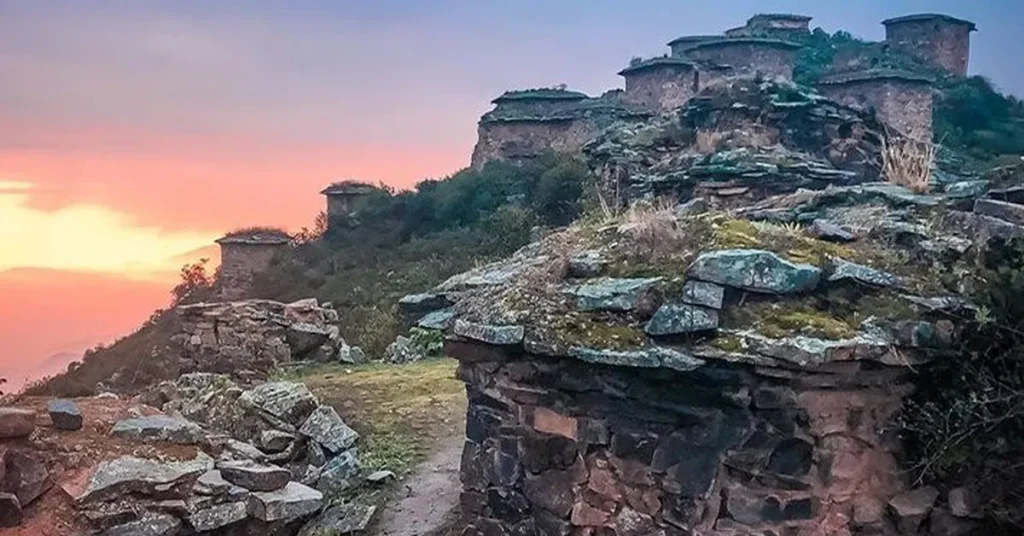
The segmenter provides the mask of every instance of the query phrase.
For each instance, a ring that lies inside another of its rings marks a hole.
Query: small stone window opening
[[[844,123],[838,127],[838,134],[841,139],[848,139],[852,137],[853,133],[853,127],[851,123]]]

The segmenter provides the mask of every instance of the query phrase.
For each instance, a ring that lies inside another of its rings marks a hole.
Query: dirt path
[[[461,486],[459,478],[459,466],[463,443],[461,435],[456,435],[440,446],[432,455],[415,467],[409,477],[399,484],[401,488],[396,498],[382,509],[374,534],[380,536],[420,536],[445,534],[455,520]]]

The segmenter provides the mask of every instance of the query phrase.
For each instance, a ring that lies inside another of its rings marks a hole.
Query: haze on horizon
[[[984,74],[1005,92],[1024,95],[1024,64],[1004,60],[1021,56],[1024,46],[1015,33],[1024,8],[1018,1],[906,0],[824,3],[805,0],[636,1],[586,0],[502,2],[383,0],[377,2],[309,0],[285,4],[266,0],[159,0],[146,3],[122,0],[27,2],[0,0],[0,163],[0,374],[15,383],[63,368],[61,359],[43,365],[49,355],[80,351],[130,330],[169,300],[168,292],[182,263],[217,254],[210,241],[231,228],[259,224],[297,229],[310,223],[323,204],[318,189],[339,177],[358,177],[407,189],[423,178],[447,176],[468,164],[478,116],[489,108],[489,101],[506,89],[564,84],[594,95],[622,84],[616,73],[634,56],[662,55],[667,41],[679,35],[713,33],[741,24],[755,12],[792,12],[813,15],[812,26],[873,39],[883,38],[882,19],[911,12],[942,12],[976,21],[979,31],[972,36],[971,74]]]

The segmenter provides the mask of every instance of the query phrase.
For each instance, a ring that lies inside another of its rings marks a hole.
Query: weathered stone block
[[[577,309],[581,311],[617,311],[621,312],[637,310],[650,310],[657,299],[654,291],[661,278],[622,279],[610,278],[568,288],[564,291],[569,295],[575,298]]]
[[[724,292],[724,287],[716,284],[703,281],[689,280],[684,285],[682,293],[682,301],[685,303],[715,309],[721,309],[723,304]]]
[[[296,482],[289,482],[285,487],[275,491],[263,492],[256,492],[251,495],[248,506],[249,515],[262,521],[271,522],[296,520],[319,511],[323,504],[323,497],[322,493]]]
[[[342,452],[352,447],[360,436],[344,422],[334,408],[325,405],[318,407],[312,412],[299,429],[300,433],[314,440],[330,452],[335,453]]]
[[[243,462],[233,461],[231,462],[221,462],[217,464],[217,468],[220,472],[222,477],[229,482],[252,491],[272,491],[283,488],[291,478],[291,472],[278,466],[257,464],[253,462]]]
[[[536,407],[533,412],[533,426],[536,431],[549,434],[556,435],[570,439],[574,441],[578,439],[578,422],[576,418],[563,415],[544,407]]]
[[[685,304],[663,304],[645,326],[644,330],[648,335],[655,336],[678,335],[716,329],[719,323],[718,313],[715,309],[683,303]]]
[[[999,219],[1017,225],[1024,225],[1024,205],[991,199],[982,199],[975,200],[974,213]]]
[[[523,326],[505,325],[492,325],[469,322],[456,318],[453,330],[455,334],[463,337],[488,344],[500,346],[508,346],[521,344],[524,337],[525,331]]]
[[[24,437],[30,435],[35,429],[35,414],[34,410],[9,407],[4,407],[0,409],[0,439],[15,438]]]
[[[928,486],[903,493],[889,500],[889,508],[893,515],[902,534],[916,534],[918,530],[931,511],[939,495],[938,489]]]
[[[550,471],[536,476],[527,476],[523,487],[525,495],[532,504],[548,511],[559,517],[567,517],[572,509],[574,502],[573,483],[571,477],[562,471]]]
[[[721,250],[701,254],[688,271],[690,277],[748,291],[776,294],[799,293],[809,291],[817,287],[821,274],[819,269],[811,265],[790,263],[772,252],[760,250]]]
[[[47,402],[47,409],[54,427],[58,429],[72,431],[81,429],[83,422],[82,414],[77,404],[73,400],[58,399]]]

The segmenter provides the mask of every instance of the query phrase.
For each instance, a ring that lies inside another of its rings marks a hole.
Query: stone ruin
[[[490,160],[519,161],[536,157],[540,152],[576,153],[616,120],[634,120],[675,111],[702,90],[743,77],[791,80],[797,55],[810,35],[808,16],[784,14],[761,14],[751,17],[744,26],[726,31],[723,35],[682,36],[670,42],[671,55],[647,59],[637,59],[619,73],[625,80],[625,92],[615,98],[604,98],[603,113],[591,112],[589,119],[573,108],[600,101],[576,92],[560,90],[533,90],[510,92],[495,100],[495,109],[481,117],[478,140],[471,163],[477,170]],[[820,81],[820,90],[844,103],[873,111],[896,132],[920,140],[931,141],[932,94],[926,83],[932,77],[916,72],[899,72],[878,64],[878,57],[900,53],[916,60],[915,67],[960,76],[966,76],[970,34],[975,24],[944,15],[920,14],[885,20],[886,40],[876,46],[865,45],[852,57],[837,53],[831,74]],[[611,111],[612,102],[621,103]]]
[[[366,359],[359,348],[350,346],[341,338],[337,313],[329,304],[321,304],[311,298],[287,304],[270,300],[252,300],[206,303],[181,306],[177,308],[182,330],[171,338],[171,343],[179,359],[178,370],[182,372],[210,372],[230,374],[242,379],[264,378],[272,371],[297,361],[360,363]]]
[[[250,285],[254,276],[266,270],[274,256],[288,247],[292,239],[283,232],[270,229],[255,229],[230,233],[215,241],[220,247],[221,261],[217,281],[219,298],[226,300],[238,299],[244,296]]]
[[[962,535],[976,525],[961,488],[944,494],[931,487],[915,488],[896,464],[902,449],[895,420],[919,373],[936,359],[956,359],[958,333],[974,307],[943,286],[941,273],[970,271],[972,245],[991,236],[1024,236],[1024,193],[991,189],[974,181],[947,186],[945,194],[917,195],[895,185],[877,183],[781,191],[721,213],[694,199],[600,224],[581,224],[552,234],[506,259],[454,277],[415,299],[422,321],[446,333],[446,352],[459,360],[458,377],[466,383],[469,402],[462,464],[464,535],[560,534],[655,535]]]
[[[333,183],[319,192],[326,197],[327,224],[329,229],[340,222],[357,214],[363,207],[369,196],[379,191],[377,187],[363,182],[348,180]]]

